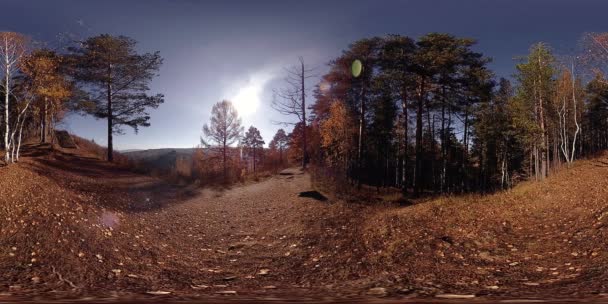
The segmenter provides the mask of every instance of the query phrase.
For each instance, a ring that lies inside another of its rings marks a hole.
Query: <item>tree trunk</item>
[[[539,101],[538,116],[540,124],[541,136],[540,155],[541,159],[540,178],[543,179],[547,176],[547,159],[546,150],[547,148],[545,140],[546,134],[544,115],[543,97],[542,90],[542,79],[539,75],[539,94],[538,92]],[[539,67],[542,67],[542,64],[540,56],[538,57]]]
[[[305,169],[308,161],[307,141],[306,128],[307,123],[306,118],[306,113],[305,90],[305,71],[304,62],[305,61],[301,60],[301,90],[302,98],[301,108],[302,114],[303,131],[302,139],[303,137],[302,145],[303,153],[302,168]]]
[[[42,135],[41,139],[42,143],[46,143],[47,137],[47,119],[48,103],[48,99],[46,96],[44,99],[44,104],[42,116]]]
[[[404,150],[402,176],[402,188],[404,193],[407,193],[407,167],[408,161],[407,163],[408,157],[408,112],[407,95],[407,91],[403,88],[402,97],[402,109],[404,117],[404,135],[403,133],[404,141]]]
[[[5,161],[7,165],[10,161],[10,156],[9,152],[10,148],[9,141],[10,128],[9,121],[9,100],[10,92],[9,73],[10,73],[8,53],[7,53],[5,58],[6,62],[5,81],[5,105],[4,103],[5,111],[5,136],[4,140],[5,146]]]
[[[442,164],[440,182],[440,192],[442,193],[445,191],[445,187],[447,183],[447,157],[446,140],[447,136],[445,130],[445,117],[446,97],[445,86],[442,86],[442,97],[441,122],[441,152]]]
[[[20,155],[20,149],[22,141],[22,138],[23,126],[27,117],[27,112],[26,112],[25,111],[19,130],[17,147],[16,156],[15,160],[16,159],[18,162]],[[27,111],[27,107],[26,110]]]
[[[575,63],[572,63],[572,95],[573,104],[574,116],[574,121],[576,128],[575,135],[574,133],[572,144],[571,154],[570,158],[569,163],[573,161],[574,159],[575,154],[577,137],[581,129],[578,122],[577,115],[577,104],[575,88],[574,64]]]
[[[416,118],[416,141],[415,162],[414,185],[414,196],[419,196],[421,188],[422,166],[422,127],[422,115],[424,99],[424,79],[422,79],[419,89],[418,96],[418,100]]]
[[[254,176],[256,173],[256,149],[254,146],[253,151],[253,166]]]
[[[358,138],[358,142],[357,171],[358,187],[362,186],[361,185],[362,175],[362,144],[364,135],[365,121],[365,102],[364,98],[365,94],[365,89],[364,86],[361,90],[360,102],[359,131]]]
[[[468,149],[468,139],[469,117],[469,112],[468,106],[465,106],[465,119],[464,123],[463,148],[463,153],[461,169],[462,170],[461,181],[461,186],[465,192],[468,190],[467,173]]]
[[[107,116],[108,138],[107,157],[109,162],[113,161],[113,121],[112,98],[112,93],[111,70],[111,65],[109,65],[108,70],[108,77],[109,77],[107,85]]]
[[[227,146],[226,141],[227,143],[226,135],[224,135],[222,154],[223,152],[223,176],[224,182],[227,182]]]
[[[434,136],[434,124],[435,118],[434,113],[431,120],[431,111],[430,102],[427,101],[426,106],[427,112],[426,112],[428,128],[428,148],[427,152],[430,152],[431,156],[428,163],[430,167],[429,172],[431,175],[431,187],[434,192],[437,192],[436,181],[435,167],[434,158],[435,153]]]

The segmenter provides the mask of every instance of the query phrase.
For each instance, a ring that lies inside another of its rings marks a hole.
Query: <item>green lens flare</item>
[[[363,66],[360,60],[356,59],[352,64],[351,69],[352,75],[355,77],[359,77],[363,69]]]

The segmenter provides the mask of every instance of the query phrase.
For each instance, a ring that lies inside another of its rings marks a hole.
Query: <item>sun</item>
[[[237,93],[232,99],[233,104],[237,110],[240,116],[248,116],[255,113],[260,103],[260,99],[261,87],[253,84],[250,84],[240,89]]]

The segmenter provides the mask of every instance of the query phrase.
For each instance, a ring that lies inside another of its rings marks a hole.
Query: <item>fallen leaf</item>
[[[148,293],[146,294],[157,295],[167,295],[172,293],[168,291],[149,291],[145,293]]]

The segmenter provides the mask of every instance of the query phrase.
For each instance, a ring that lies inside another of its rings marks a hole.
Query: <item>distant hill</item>
[[[135,150],[128,150],[122,151],[123,155],[136,162],[140,165],[150,170],[168,171],[175,167],[177,158],[191,159],[196,149],[194,148],[163,148],[159,149]]]
[[[124,154],[130,158],[135,159],[151,159],[160,157],[167,154],[174,153],[181,156],[191,156],[196,149],[194,148],[161,148],[159,149],[150,149],[140,150],[136,149],[126,150],[120,151]]]
[[[122,150],[118,150],[118,152],[123,153],[134,152],[138,151],[142,151],[144,149],[126,149]]]

